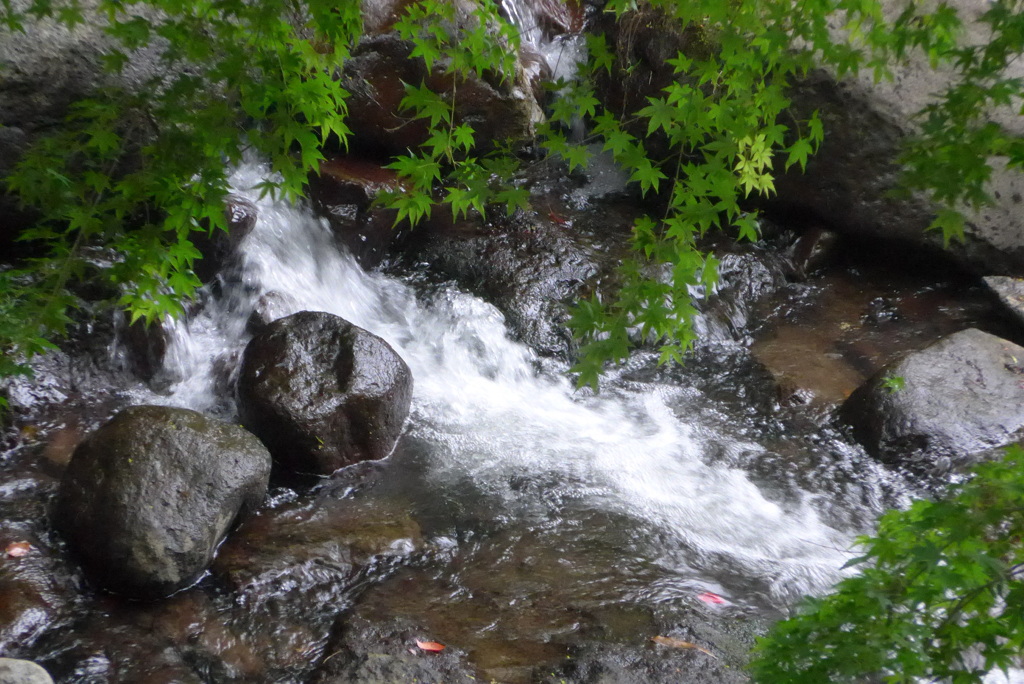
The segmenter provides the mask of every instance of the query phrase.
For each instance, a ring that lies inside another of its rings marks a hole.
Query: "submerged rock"
[[[853,429],[854,435],[873,456],[889,462],[942,471],[953,465],[961,465],[989,449],[1010,443],[1024,426],[1024,348],[978,329],[969,329],[951,335],[928,347],[882,369],[851,395],[841,408],[841,416]]]
[[[424,546],[420,528],[403,507],[369,499],[338,499],[331,496],[323,496],[314,501],[302,500],[249,519],[223,546],[213,567],[215,574],[250,605],[276,599],[287,593],[291,603],[307,604],[303,610],[292,610],[296,614],[308,614],[319,609],[317,595],[328,587],[337,598],[350,588],[358,572],[375,558],[406,556]]]
[[[194,582],[213,560],[214,552],[239,514],[257,507],[264,498],[270,474],[270,455],[255,437],[239,427],[216,421],[190,410],[152,406],[137,406],[126,409],[86,438],[75,451],[62,482],[57,501],[57,523],[97,584],[116,593],[143,598],[165,596]]]
[[[289,470],[326,474],[359,461],[384,458],[393,450],[410,408],[413,378],[407,364],[384,340],[332,314],[305,311],[275,321],[251,340],[244,352],[238,384],[238,406],[242,423],[263,440],[276,460]]]

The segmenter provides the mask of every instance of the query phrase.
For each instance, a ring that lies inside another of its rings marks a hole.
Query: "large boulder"
[[[894,79],[875,83],[870,73],[839,81],[823,71],[814,72],[790,90],[794,112],[800,118],[818,109],[824,124],[825,139],[817,155],[808,162],[806,173],[798,173],[795,167],[775,180],[779,203],[813,215],[844,232],[873,239],[896,240],[910,248],[940,251],[966,267],[983,273],[1018,274],[1024,270],[1024,174],[996,164],[989,188],[995,202],[990,206],[966,211],[965,242],[944,245],[940,233],[925,231],[939,208],[919,195],[909,199],[894,196],[901,170],[899,159],[904,141],[919,130],[914,116],[948,84],[955,73],[948,66],[932,69],[925,54],[914,54],[893,68]],[[975,45],[989,41],[985,26],[976,20],[991,4],[974,0],[951,0],[948,4],[959,13],[966,25],[965,43]],[[1011,106],[989,112],[993,119],[1017,135],[1024,134],[1024,121]],[[886,17],[892,21],[908,4],[894,0],[883,1]],[[1013,64],[1011,76],[1024,77],[1024,64]]]
[[[257,507],[264,498],[269,479],[271,462],[269,453],[254,436],[239,427],[213,420],[191,410],[153,406],[135,406],[124,410],[85,439],[75,451],[63,479],[57,500],[56,521],[94,580],[109,591],[141,598],[164,596],[193,583],[209,566],[216,550],[238,516]]]
[[[796,165],[775,178],[776,195],[761,206],[786,223],[824,227],[880,245],[881,249],[941,255],[968,269],[983,274],[1021,275],[1024,265],[1024,174],[1001,165],[996,159],[989,188],[994,204],[966,212],[965,241],[945,245],[939,231],[926,231],[940,208],[920,194],[907,198],[898,194],[903,144],[920,130],[914,115],[934,99],[955,74],[949,67],[931,69],[926,54],[915,54],[893,67],[893,80],[875,82],[871,70],[859,76],[841,79],[821,68],[794,82],[786,93],[792,100],[791,112],[783,121],[806,119],[817,110],[823,122],[825,138],[818,153],[809,160],[805,174]],[[642,8],[625,14],[616,24],[611,16],[599,16],[600,27],[611,38],[618,60],[611,74],[599,75],[598,95],[610,111],[631,113],[647,105],[647,97],[659,95],[675,78],[669,61],[679,50],[691,57],[704,58],[713,45],[697,26],[683,29],[656,10]],[[948,4],[959,12],[966,25],[966,44],[983,44],[989,40],[978,18],[991,4],[977,0],[951,0]],[[663,157],[669,152],[664,134],[646,135],[645,120],[631,124],[652,157]],[[1024,134],[1024,118],[1010,105],[991,112],[993,119],[1016,135]],[[900,0],[882,0],[887,19],[894,19],[909,4]],[[1024,77],[1024,63],[1014,63],[1011,76]]]
[[[244,352],[238,384],[238,409],[243,424],[261,438],[278,462],[289,470],[325,474],[360,461],[385,457],[393,450],[410,409],[413,380],[407,364],[384,340],[330,313],[304,311],[275,321],[251,340]]]
[[[940,471],[963,464],[987,450],[1012,442],[1024,427],[1024,348],[978,329],[968,329],[949,336],[882,369],[854,392],[841,407],[840,415],[853,429],[854,436],[873,456],[889,462]]]

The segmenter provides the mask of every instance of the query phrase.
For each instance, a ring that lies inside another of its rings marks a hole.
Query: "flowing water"
[[[804,594],[822,593],[840,577],[854,538],[886,507],[906,502],[915,485],[869,459],[831,427],[826,411],[897,350],[918,348],[940,335],[972,324],[972,311],[949,306],[947,293],[832,273],[833,283],[805,287],[774,310],[751,309],[759,283],[779,279],[761,259],[725,258],[722,272],[737,271],[741,291],[723,315],[704,315],[697,324],[708,340],[685,368],[658,368],[654,353],[641,351],[605,379],[601,394],[575,389],[566,368],[514,340],[498,308],[452,285],[411,273],[364,272],[311,210],[257,195],[267,169],[253,162],[233,173],[234,192],[258,206],[258,220],[193,316],[165,325],[171,340],[153,390],[134,381],[95,407],[95,422],[131,402],[182,406],[235,421],[233,383],[254,310],[269,309],[277,316],[308,310],[334,313],[384,338],[409,364],[415,381],[411,415],[394,453],[382,462],[353,466],[325,479],[296,482],[275,479],[265,507],[228,537],[210,574],[195,587],[153,604],[127,602],[90,590],[59,538],[46,524],[46,507],[69,449],[59,429],[41,454],[21,446],[0,456],[0,545],[27,538],[40,552],[18,566],[0,557],[0,654],[33,658],[68,682],[306,681],[348,661],[403,657],[415,638],[445,641],[458,664],[437,682],[469,681],[470,674],[502,682],[560,681],[568,658],[589,658],[606,669],[577,670],[570,681],[735,681],[722,670],[702,671],[711,662],[740,665],[759,622],[776,618]],[[514,0],[501,3],[522,29],[524,43],[557,75],[568,76],[578,40],[546,34],[530,7]],[[11,397],[23,405],[68,403],[76,360],[55,354],[34,383],[15,384]],[[766,368],[797,379],[821,400],[788,413],[761,395]],[[692,650],[681,654],[691,660],[662,662],[648,639],[663,633],[708,646],[722,661]],[[416,659],[401,676],[371,678],[364,669],[314,681],[412,681]],[[758,316],[766,321],[754,346],[748,336]],[[862,330],[865,309],[882,322]]]
[[[449,288],[421,301],[411,287],[386,275],[364,273],[350,256],[338,250],[326,224],[298,208],[262,200],[249,191],[260,179],[260,168],[251,165],[235,174],[235,187],[260,207],[258,225],[239,247],[238,269],[221,293],[196,319],[177,328],[169,358],[178,376],[189,379],[172,387],[170,395],[139,398],[232,416],[231,399],[218,392],[218,368],[237,356],[247,340],[246,323],[260,296],[275,292],[283,313],[311,310],[334,313],[386,339],[409,364],[416,382],[408,436],[431,444],[427,478],[441,487],[469,480],[502,505],[515,508],[517,495],[508,484],[521,476],[556,482],[558,496],[635,518],[638,524],[661,529],[696,556],[727,556],[744,575],[764,579],[770,593],[784,600],[823,589],[836,579],[851,535],[825,525],[807,502],[797,499],[784,505],[768,500],[740,469],[705,463],[710,441],[722,441],[712,426],[693,425],[678,417],[673,407],[681,389],[658,384],[592,395],[576,392],[566,376],[538,373],[531,350],[508,338],[501,314],[488,303]],[[758,449],[757,444],[731,445],[725,448]]]
[[[719,340],[702,348],[685,368],[658,368],[653,353],[640,352],[605,380],[601,394],[575,390],[565,368],[511,338],[500,311],[447,283],[363,270],[337,244],[327,225],[306,208],[260,198],[254,189],[267,171],[255,163],[234,172],[234,191],[258,206],[258,221],[193,316],[168,326],[171,339],[156,392],[136,383],[113,404],[162,403],[236,419],[232,384],[253,310],[270,307],[278,316],[309,309],[334,313],[384,338],[406,360],[415,378],[412,412],[395,452],[383,462],[358,465],[314,482],[275,482],[265,508],[228,538],[210,575],[196,587],[155,604],[131,604],[88,591],[58,537],[45,527],[45,499],[55,488],[47,455],[19,464],[17,450],[7,456],[0,474],[0,542],[28,539],[45,551],[32,565],[0,566],[0,642],[28,644],[19,654],[43,662],[66,681],[214,681],[305,681],[317,663],[342,663],[335,655],[392,644],[402,654],[412,638],[441,639],[468,659],[472,671],[505,683],[537,681],[537,667],[557,668],[596,642],[596,659],[626,644],[621,663],[659,655],[642,644],[663,633],[713,646],[724,662],[740,664],[758,620],[775,618],[802,594],[823,592],[840,576],[853,536],[865,531],[883,508],[905,501],[909,488],[902,478],[871,461],[819,418],[786,420],[757,397],[764,369],[725,332],[759,316],[776,322],[755,346],[768,364],[792,361],[780,351],[796,340],[838,358],[824,342],[792,331],[804,320],[840,339],[885,292],[914,292],[913,287],[866,284],[855,292],[804,286],[806,296],[840,291],[842,298],[806,304],[788,294],[776,314],[728,308],[724,320],[707,315],[701,324]],[[968,323],[970,312],[937,317],[948,298],[905,295],[903,334],[884,327],[899,315],[885,315],[877,340],[911,349]],[[773,279],[761,261],[726,258],[724,271],[747,272],[744,288]],[[650,669],[636,681],[676,681],[671,669],[656,676]],[[810,376],[825,384],[846,375],[829,372]],[[339,539],[346,540],[353,556],[338,557]],[[698,681],[725,681],[719,670]],[[927,321],[927,330],[916,330],[912,318]],[[47,392],[44,373],[33,391]]]

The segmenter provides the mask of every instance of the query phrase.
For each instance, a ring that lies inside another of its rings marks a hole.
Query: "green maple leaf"
[[[677,111],[676,107],[668,103],[665,99],[661,98],[647,97],[650,105],[639,110],[638,115],[642,116],[649,119],[648,130],[648,135],[652,134],[660,128],[664,129],[668,134],[675,125],[675,118]]]
[[[785,164],[786,171],[792,166],[798,163],[802,171],[806,171],[806,165],[809,155],[813,154],[813,148],[811,142],[805,138],[798,138],[790,147],[785,150],[788,154],[787,160]]]

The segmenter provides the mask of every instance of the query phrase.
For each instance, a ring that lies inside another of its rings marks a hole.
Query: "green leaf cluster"
[[[571,322],[584,342],[577,370],[582,384],[595,385],[606,360],[620,361],[636,341],[660,341],[663,360],[679,360],[692,342],[693,293],[707,293],[714,284],[713,268],[696,249],[697,239],[711,229],[730,229],[742,239],[757,239],[758,216],[747,201],[752,195],[771,196],[776,172],[796,166],[802,171],[824,140],[825,130],[816,111],[804,122],[792,118],[787,88],[813,68],[825,65],[841,76],[868,70],[878,78],[891,77],[890,66],[916,53],[953,71],[948,89],[919,115],[921,133],[906,147],[904,188],[926,191],[942,208],[931,225],[949,239],[963,236],[963,206],[978,207],[990,201],[987,184],[999,159],[1014,168],[1024,164],[1024,141],[989,119],[996,106],[1023,113],[1021,79],[1008,75],[1008,67],[1024,50],[1024,4],[1018,0],[994,0],[980,20],[990,32],[990,42],[964,48],[962,20],[950,6],[909,3],[897,17],[888,19],[879,0],[736,0],[732,1],[612,0],[604,5],[620,22],[638,12],[676,30],[696,32],[701,38],[699,49],[685,48],[667,61],[675,73],[673,81],[634,113],[606,111],[593,95],[597,77],[621,77],[639,67],[628,49],[618,50],[604,36],[588,36],[589,60],[581,66],[582,81],[561,87],[540,145],[565,160],[570,170],[586,162],[586,143],[597,142],[627,171],[644,196],[655,195],[668,206],[660,216],[642,218],[633,228],[634,259],[622,266],[623,291],[615,301],[591,300],[579,306]],[[564,134],[570,121],[587,121],[590,138],[573,145]],[[648,150],[651,139],[665,141],[670,154],[655,159]]]
[[[1024,646],[1024,483],[1024,450],[1014,445],[1003,460],[977,466],[971,478],[937,501],[918,501],[907,510],[887,513],[880,521],[876,535],[859,539],[864,554],[851,562],[860,573],[841,581],[830,596],[806,600],[795,616],[774,626],[769,635],[758,642],[751,670],[755,680],[772,684],[870,681],[903,682],[921,681],[980,682],[988,672],[1017,665]]]
[[[472,14],[447,0],[420,0],[407,7],[396,25],[399,35],[414,44],[411,57],[421,59],[435,83],[433,88],[425,84],[406,84],[401,108],[413,118],[428,123],[427,138],[419,147],[395,158],[388,168],[395,170],[403,181],[401,190],[382,194],[378,201],[397,210],[396,223],[407,222],[413,226],[430,216],[434,205],[448,204],[454,219],[468,216],[472,210],[483,216],[490,205],[503,205],[508,216],[518,209],[528,209],[528,192],[512,182],[520,163],[509,147],[512,142],[487,141],[492,147],[482,152],[478,149],[477,132],[469,122],[459,120],[459,89],[470,79],[503,84],[516,77],[518,36],[513,26],[503,18],[493,0],[478,0]]]
[[[599,79],[618,78],[638,67],[631,52],[603,35],[587,35],[588,56],[576,81],[555,83],[547,123],[538,127],[537,149],[564,162],[570,171],[586,166],[597,146],[611,155],[657,212],[636,221],[631,235],[635,254],[622,265],[619,293],[604,293],[578,305],[571,320],[583,343],[577,370],[581,383],[595,385],[606,361],[620,361],[638,341],[658,344],[664,361],[679,361],[693,342],[694,295],[715,288],[715,262],[696,248],[708,230],[729,229],[742,239],[757,239],[758,217],[748,200],[773,194],[775,174],[793,167],[803,169],[826,135],[816,112],[803,122],[790,115],[787,87],[814,66],[827,66],[840,75],[867,70],[884,79],[892,64],[918,52],[956,72],[950,86],[921,116],[921,134],[906,150],[908,188],[925,189],[945,207],[934,223],[949,239],[962,231],[961,207],[985,204],[993,155],[1012,167],[1024,165],[1024,143],[988,119],[993,107],[1020,108],[1021,83],[1006,70],[1023,48],[1022,0],[993,0],[981,20],[990,33],[987,43],[963,46],[961,18],[947,6],[910,3],[898,17],[887,18],[878,0],[608,0],[603,8],[622,24],[639,11],[700,40],[668,59],[673,81],[632,112],[610,111],[600,99]],[[42,217],[38,225],[21,237],[44,246],[49,255],[23,271],[24,292],[7,297],[10,324],[0,330],[0,348],[11,358],[23,358],[62,330],[59,315],[39,315],[24,303],[34,298],[61,312],[76,304],[66,285],[77,279],[96,276],[121,290],[120,304],[145,321],[181,311],[180,301],[196,291],[194,233],[224,229],[225,168],[250,151],[268,160],[274,172],[263,191],[295,198],[323,159],[323,148],[347,145],[346,94],[338,76],[361,34],[361,4],[306,0],[101,0],[86,10],[79,0],[32,0],[24,11],[0,0],[0,31],[22,31],[27,21],[47,18],[71,28],[98,12],[113,45],[103,59],[112,75],[126,68],[132,51],[147,47],[158,50],[162,69],[139,89],[107,88],[74,106],[64,126],[33,146],[4,184]],[[380,200],[397,210],[397,221],[415,224],[445,204],[455,219],[500,208],[507,214],[529,208],[529,195],[519,176],[520,159],[508,141],[480,141],[471,122],[460,118],[459,99],[470,78],[497,85],[517,77],[518,36],[493,0],[480,0],[471,8],[450,0],[418,0],[405,4],[394,27],[430,76],[425,82],[405,84],[402,111],[426,124],[425,142],[390,161],[403,183]]]
[[[281,0],[152,0],[146,1],[102,0],[88,11],[112,41],[103,61],[113,84],[128,62],[128,52],[149,45],[160,51],[153,77],[129,90],[108,85],[87,99],[74,103],[63,126],[37,140],[3,182],[40,220],[19,239],[36,243],[35,252],[46,254],[4,277],[0,346],[5,358],[0,375],[16,367],[65,329],[68,308],[76,304],[67,287],[75,280],[98,279],[121,290],[119,304],[144,321],[181,312],[181,300],[191,296],[200,284],[191,267],[199,255],[190,234],[225,229],[224,200],[228,190],[225,168],[250,151],[269,160],[275,174],[264,189],[294,197],[302,193],[309,172],[317,170],[325,144],[344,144],[350,131],[344,124],[346,93],[335,76],[361,32],[359,3],[305,2],[301,7]],[[84,20],[79,0],[36,0],[21,14],[7,1],[0,6],[0,31],[22,31],[27,20],[53,19],[71,28]]]
[[[632,242],[636,256],[622,265],[622,287],[616,299],[607,302],[597,295],[577,308],[570,322],[584,342],[576,369],[580,383],[595,386],[606,361],[624,360],[632,344],[643,341],[659,344],[662,362],[680,361],[693,342],[694,293],[710,293],[716,285],[715,259],[698,251],[698,240],[710,230],[731,229],[742,239],[757,239],[757,213],[745,205],[749,195],[772,195],[777,155],[785,155],[785,168],[798,164],[802,169],[823,139],[824,132],[816,113],[807,121],[782,120],[790,103],[784,92],[791,78],[804,74],[812,63],[806,50],[796,50],[790,35],[773,21],[779,3],[756,0],[681,3],[660,0],[650,2],[644,12],[656,12],[663,22],[679,31],[696,26],[706,42],[713,41],[714,50],[681,50],[668,62],[674,73],[673,81],[638,110],[625,117],[605,108],[594,95],[597,79],[632,71],[628,50],[620,55],[605,36],[592,36],[587,43],[594,58],[581,66],[582,81],[562,88],[548,127],[541,128],[542,147],[565,160],[570,169],[581,164],[589,153],[585,144],[596,142],[624,168],[644,196],[656,196],[666,207],[660,216],[644,216],[633,225]],[[592,136],[581,143],[571,144],[563,131],[576,120],[587,121]],[[637,10],[633,3],[610,2],[606,8],[623,19]],[[653,157],[644,141],[663,141],[670,154],[663,158]]]

